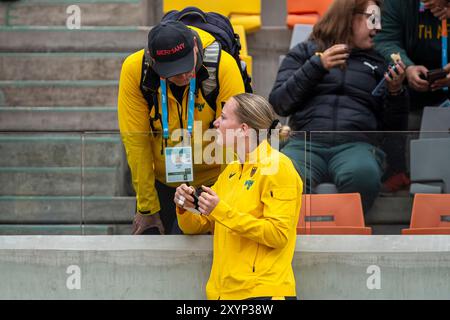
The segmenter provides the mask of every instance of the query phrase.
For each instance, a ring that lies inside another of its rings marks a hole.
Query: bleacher
[[[126,56],[146,45],[148,31],[169,8],[163,0],[106,0],[80,1],[82,25],[80,30],[66,28],[67,0],[0,2],[0,234],[130,234],[135,200],[126,187],[126,160],[118,131],[116,110],[118,82],[121,63]],[[273,85],[279,65],[279,56],[285,54],[291,45],[292,30],[286,25],[291,2],[262,0],[259,13],[253,12],[246,25],[245,11],[227,13],[231,16],[236,13],[234,22],[244,27],[248,61],[252,67],[253,86],[256,93],[267,97]],[[359,228],[365,232],[370,228],[372,234],[399,234],[410,226],[414,198],[407,191],[399,194],[379,196],[370,212],[359,219]],[[313,234],[310,220],[300,223],[299,234]],[[355,226],[350,225],[336,226],[347,230]],[[304,11],[307,16],[323,14]],[[309,214],[313,215],[315,206],[311,205]],[[362,214],[351,209],[347,214]],[[319,195],[326,200],[328,195]],[[327,233],[340,233],[335,230]]]

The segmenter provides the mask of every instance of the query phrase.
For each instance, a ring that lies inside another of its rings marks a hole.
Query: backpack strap
[[[155,132],[154,125],[154,121],[161,121],[161,118],[159,114],[158,91],[159,85],[158,77],[151,68],[151,59],[146,50],[142,61],[142,65],[140,85],[140,89],[147,103],[149,111],[150,119],[150,126],[153,132]],[[155,116],[151,117],[151,113],[154,106],[155,108]]]
[[[219,84],[218,73],[219,63],[221,55],[221,45],[219,41],[214,41],[213,43],[204,49],[203,65],[204,65],[208,72],[208,78],[202,81],[201,86],[202,93],[204,97],[207,102],[216,113],[216,109],[217,111],[216,100],[220,91]]]

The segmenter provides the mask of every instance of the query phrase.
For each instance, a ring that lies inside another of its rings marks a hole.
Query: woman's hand
[[[194,187],[190,186],[185,185],[187,184],[183,184],[176,188],[176,191],[174,197],[174,201],[176,205],[180,208],[185,208],[187,207],[194,208],[194,199],[192,195],[195,191]]]
[[[338,44],[329,48],[319,55],[323,66],[325,69],[329,70],[335,67],[342,65],[344,65],[349,56],[348,46],[343,44]]]
[[[212,212],[219,202],[220,200],[216,193],[210,188],[206,187],[207,186],[202,186],[202,189],[205,191],[201,193],[198,203],[199,205],[199,211],[200,211],[202,215],[208,215]]]
[[[404,63],[402,61],[398,61],[395,66],[396,67],[396,71],[394,71],[392,67],[389,67],[388,73],[387,71],[384,76],[387,82],[388,89],[389,93],[398,93],[402,88],[403,82],[406,76]]]

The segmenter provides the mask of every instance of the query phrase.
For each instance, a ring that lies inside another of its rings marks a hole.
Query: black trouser
[[[165,234],[182,234],[182,232],[178,225],[178,222],[176,216],[176,207],[174,201],[174,195],[176,191],[176,188],[170,187],[156,180],[155,183],[155,187],[157,191],[161,209],[159,213],[162,222],[165,230]],[[149,228],[142,233],[145,234],[159,234],[158,228]]]

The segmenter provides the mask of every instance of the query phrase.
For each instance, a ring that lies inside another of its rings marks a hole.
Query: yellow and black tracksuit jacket
[[[166,184],[164,152],[162,152],[162,129],[160,121],[154,121],[155,136],[151,133],[150,116],[154,117],[155,108],[150,112],[146,101],[140,89],[140,84],[144,51],[143,49],[127,57],[123,64],[120,77],[118,103],[118,119],[121,135],[126,151],[128,163],[131,170],[133,185],[136,192],[137,202],[137,210],[142,213],[154,214],[160,210],[160,205],[155,187],[155,179]],[[245,92],[243,81],[237,64],[233,57],[226,52],[222,50],[217,72],[219,87],[219,91],[216,101],[216,111],[209,105],[199,89],[195,101],[194,121],[202,121],[202,132],[210,127],[211,123],[220,115],[222,106],[230,97]],[[185,90],[181,105],[173,95],[169,86],[167,86],[168,104],[168,121],[170,134],[181,127],[180,120],[183,124],[183,128],[187,128],[187,109],[189,85]],[[221,171],[221,165],[207,165],[203,163],[194,166],[194,180],[193,185],[213,185]],[[215,41],[213,36],[206,32],[197,28],[189,27],[197,32],[205,49]],[[194,137],[191,143],[193,150],[196,143],[205,146],[210,142],[196,141]],[[168,146],[175,146],[179,141],[174,142],[169,139]],[[161,99],[158,98],[159,110],[161,110]],[[207,76],[207,69],[203,70]],[[197,78],[197,83],[201,80]]]
[[[292,263],[296,240],[296,228],[299,217],[303,186],[302,181],[289,158],[275,150],[264,140],[250,155],[250,159],[256,156],[257,161],[252,163],[246,162],[242,164],[236,161],[228,165],[212,188],[221,200],[209,216],[197,215],[177,208],[178,223],[185,234],[198,234],[210,232],[214,233],[213,264],[209,280],[206,287],[207,299],[244,299],[254,297],[281,296],[296,296],[296,289]]]

